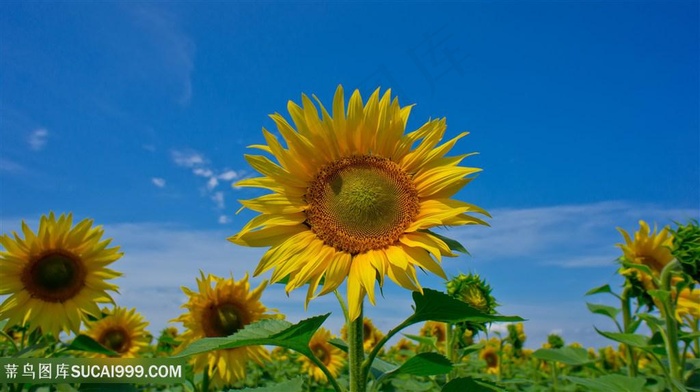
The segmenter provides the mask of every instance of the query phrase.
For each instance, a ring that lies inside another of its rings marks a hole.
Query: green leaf
[[[644,391],[644,386],[646,382],[645,378],[639,377],[634,378],[615,374],[610,374],[595,379],[589,378],[584,378],[569,376],[566,377],[568,380],[584,387],[588,390],[594,392],[639,392]]]
[[[182,357],[222,349],[227,349],[255,345],[267,345],[284,347],[308,355],[312,355],[308,345],[313,335],[331,313],[303,320],[295,325],[283,320],[265,319],[248,325],[243,329],[228,337],[214,338],[204,338],[194,342],[174,357]]]
[[[99,343],[89,336],[80,334],[68,345],[67,349],[70,350],[102,354],[110,356],[115,356],[119,354],[105,347]]]
[[[441,390],[443,392],[462,392],[466,391],[473,392],[482,392],[505,391],[505,389],[492,382],[480,379],[469,377],[460,377],[462,378],[457,378],[445,384]]]
[[[472,307],[466,303],[458,300],[442,292],[425,288],[422,294],[418,292],[413,292],[413,297],[415,305],[415,313],[406,320],[411,324],[429,320],[450,323],[455,323],[467,321],[477,323],[483,323],[503,321],[514,322],[525,320],[520,317],[514,316],[491,315],[482,312]]]
[[[447,244],[450,249],[451,250],[466,254],[470,254],[467,250],[462,244],[455,240],[426,229],[427,230],[422,230],[438,238]]]
[[[437,337],[433,336],[423,336],[408,334],[402,334],[406,337],[419,343],[420,344],[431,347],[436,347],[437,349]]]
[[[666,302],[670,299],[671,295],[672,294],[668,291],[658,289],[660,290],[648,290],[647,293],[654,298],[655,298],[662,302]]]
[[[395,370],[396,374],[408,374],[420,376],[429,376],[449,373],[452,369],[452,363],[444,356],[440,354],[431,352],[426,352],[424,353],[420,353],[410,358],[397,369]]]
[[[588,356],[588,354],[586,350],[582,348],[570,347],[561,347],[563,348],[547,349],[539,349],[532,354],[535,358],[548,361],[555,361],[574,366],[583,365],[592,361]]]
[[[304,389],[304,381],[302,377],[297,377],[290,380],[282,382],[269,386],[254,388],[246,388],[241,390],[237,389],[234,391],[246,392],[302,392]],[[233,391],[235,390],[228,390]]]
[[[612,320],[616,320],[617,315],[619,314],[621,310],[617,308],[610,306],[598,304],[586,303],[587,306],[590,312],[603,315],[608,317],[612,319]]]
[[[641,348],[646,348],[649,346],[648,337],[643,335],[636,334],[624,333],[609,332],[601,331],[594,327],[595,330],[601,335],[607,338],[618,342],[623,343],[629,346]]]
[[[608,283],[604,285],[600,286],[592,289],[585,293],[586,296],[591,295],[603,293],[607,293],[614,294],[611,289]]]

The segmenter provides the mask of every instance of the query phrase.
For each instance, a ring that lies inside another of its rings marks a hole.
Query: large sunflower
[[[628,262],[647,266],[654,277],[658,278],[662,270],[673,258],[671,251],[672,243],[672,236],[666,226],[658,234],[656,228],[652,233],[648,224],[640,219],[640,229],[634,234],[634,241],[625,230],[618,228],[618,230],[623,236],[625,240],[625,244],[616,244],[623,252],[623,257]],[[633,268],[624,268],[619,272],[625,276],[631,276],[637,279],[643,286],[645,290],[650,290],[657,289],[650,275]]]
[[[135,309],[128,310],[120,307],[115,307],[114,311],[105,309],[105,316],[98,320],[86,323],[87,330],[85,334],[91,337],[105,347],[117,353],[117,357],[130,358],[136,357],[138,353],[149,345],[151,340],[151,335],[144,329],[149,323],[143,319],[141,314],[137,313]],[[89,354],[94,357],[107,357],[106,355],[100,354]]]
[[[310,349],[314,354],[326,367],[331,374],[335,377],[339,375],[341,370],[345,363],[342,351],[329,343],[329,341],[332,337],[329,331],[324,328],[320,328],[313,336],[309,344]],[[301,372],[307,373],[313,380],[324,383],[327,382],[327,378],[323,371],[307,358],[303,356],[298,359],[302,363]]]
[[[0,254],[0,295],[10,295],[0,306],[0,320],[8,319],[8,325],[23,325],[27,322],[32,330],[40,327],[45,332],[57,334],[61,331],[79,332],[81,322],[85,314],[100,315],[98,303],[114,303],[107,290],[116,291],[118,286],[105,282],[121,275],[106,266],[123,256],[118,247],[107,248],[111,240],[100,241],[104,231],[99,227],[92,227],[92,220],[85,219],[73,227],[71,214],[55,217],[53,213],[41,217],[37,235],[22,221],[23,239],[14,232],[12,237],[6,234],[0,236],[0,244],[4,249]]]
[[[466,132],[438,146],[446,131],[445,119],[430,120],[414,132],[404,134],[411,107],[400,107],[397,98],[392,99],[389,90],[381,98],[378,88],[364,105],[357,89],[351,96],[346,113],[343,89],[339,86],[335,94],[331,116],[319,101],[321,115],[307,96],[302,95],[302,107],[289,101],[288,107],[294,126],[278,113],[271,116],[284,140],[283,146],[271,132],[262,129],[267,144],[252,146],[273,155],[277,163],[263,156],[247,155],[246,160],[264,176],[240,181],[236,185],[269,189],[272,193],[250,200],[241,201],[244,207],[261,213],[230,239],[234,243],[248,246],[271,247],[264,255],[255,271],[256,275],[274,268],[271,280],[276,282],[288,276],[287,292],[310,282],[306,302],[315,296],[321,280],[325,279],[319,296],[333,291],[347,278],[347,285],[350,319],[358,318],[365,294],[375,304],[375,280],[382,287],[385,275],[404,288],[422,292],[416,276],[416,266],[446,278],[439,264],[442,256],[454,256],[446,242],[427,230],[434,227],[486,223],[468,213],[487,213],[474,205],[450,198],[472,179],[465,177],[481,170],[458,165],[469,154],[453,157],[444,156]]]
[[[267,313],[268,309],[259,301],[267,282],[264,282],[251,292],[247,274],[238,282],[232,278],[226,279],[212,275],[205,276],[202,272],[201,278],[197,279],[198,293],[185,287],[181,288],[190,299],[183,307],[189,311],[174,320],[183,324],[186,330],[179,338],[183,341],[180,347],[184,348],[194,341],[206,337],[225,337],[235,333],[250,323],[267,318],[280,318],[281,315]],[[219,350],[193,356],[193,368],[197,373],[207,367],[214,386],[221,387],[245,378],[247,361],[252,360],[260,364],[269,360],[269,354],[262,346],[249,346],[239,348]]]

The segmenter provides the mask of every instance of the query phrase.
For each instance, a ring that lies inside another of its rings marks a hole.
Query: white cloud
[[[582,286],[589,288],[604,283],[617,287],[610,279],[615,275],[615,264],[598,269],[607,282],[599,282],[586,273],[591,268],[572,272],[563,261],[574,260],[574,264],[601,264],[600,258],[608,256],[599,249],[612,249],[611,257],[616,257],[614,245],[621,238],[614,228],[618,225],[634,231],[639,218],[664,224],[698,215],[698,211],[691,209],[666,209],[653,205],[621,202],[519,209],[493,209],[493,228],[470,228],[466,231],[452,230],[472,251],[473,259],[484,260],[485,265],[493,265],[498,274],[487,276],[501,305],[498,312],[508,315],[518,315],[525,318],[526,347],[539,348],[553,330],[559,330],[567,343],[577,341],[585,346],[603,346],[611,343],[595,333],[594,325],[602,330],[614,330],[614,325],[604,317],[589,313],[585,302],[610,303],[612,297],[603,295],[583,297],[584,290],[568,290],[569,283],[585,280]],[[151,322],[150,331],[155,333],[167,325],[169,320],[181,314],[185,297],[180,288],[184,286],[194,288],[199,271],[239,279],[255,269],[265,249],[236,246],[225,239],[234,233],[226,229],[204,230],[158,223],[105,224],[105,236],[113,239],[112,244],[120,247],[125,256],[110,267],[125,274],[114,282],[119,285],[121,294],[116,299],[121,306],[136,307]],[[325,326],[337,333],[342,325],[342,314],[332,294],[315,299],[310,303],[308,311],[304,310],[304,287],[286,295],[283,285],[273,284],[264,292],[262,300],[267,307],[279,309],[291,322],[328,312],[333,312]],[[412,302],[410,293],[387,280],[381,297],[378,293],[377,306],[365,305],[366,314],[385,332],[410,315]],[[431,275],[420,274],[419,279],[423,287],[444,288],[444,281]],[[1,219],[0,226],[7,230],[18,229],[20,220]],[[267,272],[261,277],[253,278],[252,288],[271,275]],[[449,258],[442,263],[450,271],[455,260]],[[491,331],[505,331],[504,324],[495,324]],[[420,329],[420,323],[403,332],[414,333]],[[531,275],[523,275],[517,268],[524,265]],[[30,226],[35,228],[37,219],[27,219]],[[218,214],[218,220],[228,221],[226,216]],[[550,286],[550,282],[562,282],[561,286]],[[503,278],[511,279],[512,284],[505,284]],[[345,296],[345,286],[338,290]],[[549,265],[541,266],[542,259]]]
[[[27,172],[26,168],[18,163],[8,159],[0,157],[0,172],[5,172],[13,174],[17,174]]]
[[[212,190],[218,186],[218,181],[215,177],[211,177],[208,181],[207,184],[207,189]]]
[[[638,230],[638,220],[642,219],[662,225],[698,216],[700,211],[691,209],[664,209],[651,204],[640,204],[618,201],[612,201],[592,204],[570,205],[517,209],[503,208],[490,210],[493,219],[487,219],[492,227],[472,226],[453,228],[442,233],[461,242],[473,256],[487,261],[506,258],[528,260],[535,258],[538,264],[554,265],[571,268],[576,267],[598,267],[611,264],[619,254],[614,244],[623,240],[615,228],[619,226],[631,231]],[[614,237],[613,243],[607,240]]]
[[[194,170],[193,168],[193,173],[198,176],[202,177],[209,178],[213,176],[213,172],[211,170],[207,169],[199,168],[195,168]]]
[[[201,154],[195,151],[189,150],[181,151],[183,150],[172,150],[171,155],[174,162],[179,166],[191,168],[203,165],[207,162],[205,157]]]
[[[232,170],[228,170],[218,175],[218,179],[224,180],[225,181],[229,181],[234,179],[238,177],[238,173]]]
[[[30,149],[36,151],[40,151],[46,146],[49,133],[47,129],[43,128],[40,128],[35,130],[29,135],[28,140],[29,145]]]
[[[231,220],[228,216],[224,215],[220,215],[218,219],[218,222],[221,224],[226,224],[231,222]]]
[[[166,180],[162,178],[152,178],[151,180],[154,185],[159,188],[164,188],[166,185]]]
[[[222,209],[225,207],[224,196],[223,192],[219,191],[214,193],[211,197],[211,198],[215,203],[217,207],[217,208]]]

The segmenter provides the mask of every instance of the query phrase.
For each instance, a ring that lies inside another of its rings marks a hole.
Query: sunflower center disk
[[[313,350],[314,355],[325,365],[329,365],[331,361],[331,357],[330,354],[326,348],[320,345],[317,345]]]
[[[243,328],[244,324],[243,320],[239,314],[239,309],[234,305],[229,303],[225,303],[217,306],[213,306],[209,308],[205,315],[204,333],[209,337],[223,337],[231,335]]]
[[[27,268],[23,271],[21,278],[25,286],[32,296],[48,302],[63,302],[76,296],[84,286],[86,272],[81,260],[77,256],[55,252],[51,252],[40,257],[29,264]]]
[[[99,340],[101,344],[113,351],[118,353],[122,353],[128,351],[130,340],[127,334],[122,328],[117,328],[106,330]]]
[[[353,156],[341,159],[324,166],[308,188],[306,197],[309,207],[306,211],[307,222],[316,235],[328,245],[345,252],[356,254],[375,249],[382,249],[396,242],[399,237],[414,220],[419,210],[418,193],[409,175],[402,170],[397,164],[385,158],[373,156]]]

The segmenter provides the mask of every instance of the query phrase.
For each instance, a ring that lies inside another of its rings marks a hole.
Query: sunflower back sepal
[[[456,299],[442,292],[431,289],[424,289],[422,294],[417,292],[413,292],[414,308],[414,314],[409,317],[408,321],[411,323],[416,323],[430,320],[434,321],[450,323],[457,323],[466,321],[483,323],[494,322],[515,322],[524,321],[524,319],[518,316],[507,316],[495,314],[487,314],[482,312],[466,303]]]
[[[204,338],[194,342],[173,357],[183,357],[218,350],[257,345],[267,345],[284,347],[304,354],[309,351],[308,345],[313,335],[330,314],[312,317],[295,324],[282,320],[266,319],[252,323],[234,334],[227,337]]]

